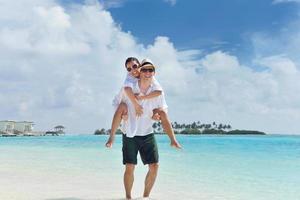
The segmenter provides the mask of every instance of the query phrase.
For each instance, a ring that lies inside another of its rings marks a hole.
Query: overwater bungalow
[[[55,125],[54,130],[47,131],[45,134],[46,135],[58,136],[59,135],[63,135],[66,133],[64,131],[65,127],[61,125],[57,125],[59,126],[56,126]]]

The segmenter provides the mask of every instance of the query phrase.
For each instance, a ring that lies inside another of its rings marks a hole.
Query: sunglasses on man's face
[[[137,69],[138,67],[139,66],[135,64],[133,65],[131,66],[133,67],[128,67],[126,68],[129,73],[132,69]]]
[[[143,68],[142,67],[141,72],[150,72],[151,73],[155,71],[153,68],[147,68],[149,69],[145,68]]]

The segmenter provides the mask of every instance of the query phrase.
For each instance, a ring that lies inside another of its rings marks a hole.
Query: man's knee
[[[151,163],[153,164],[149,164],[149,170],[153,172],[157,172],[158,168],[159,168],[159,164],[157,163]]]
[[[135,167],[135,165],[133,164],[126,164],[125,173],[129,174],[133,174]]]
[[[117,112],[121,114],[126,114],[127,112],[127,105],[125,103],[121,102],[118,107]]]

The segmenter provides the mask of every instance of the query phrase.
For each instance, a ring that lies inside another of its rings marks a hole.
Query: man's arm
[[[124,90],[126,94],[132,103],[133,103],[136,113],[137,116],[141,116],[143,112],[143,110],[141,105],[139,105],[138,101],[135,96],[133,92],[131,87],[124,87]]]
[[[145,100],[157,97],[161,95],[162,93],[162,91],[160,90],[156,90],[154,91],[153,91],[147,95],[141,96],[139,96],[135,97],[139,100]]]

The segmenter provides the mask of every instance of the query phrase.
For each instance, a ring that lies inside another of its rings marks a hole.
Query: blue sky
[[[260,33],[269,34],[275,36],[281,33],[282,29],[299,15],[299,8],[297,0],[230,0],[231,1],[219,0],[202,1],[192,0],[123,0],[97,0],[110,12],[116,23],[120,25],[123,31],[132,33],[137,41],[145,45],[152,44],[157,36],[167,36],[176,47],[181,50],[186,49],[200,49],[206,52],[212,52],[216,50],[222,50],[237,55],[245,63],[250,63],[254,53],[251,38],[252,33]],[[76,3],[83,4],[94,1],[76,0],[58,0],[66,7]]]
[[[201,49],[208,51],[219,49],[239,54],[247,58],[246,54],[251,54],[251,45],[249,45],[249,34],[256,32],[268,32],[276,35],[280,29],[286,25],[290,20],[295,18],[298,13],[298,9],[295,3],[273,4],[271,0],[233,0],[229,1],[215,0],[206,1],[188,0],[178,0],[175,5],[159,0],[146,1],[140,0],[128,0],[118,7],[108,8],[116,22],[120,24],[123,30],[132,32],[137,39],[144,44],[152,44],[156,35],[168,36],[178,49],[188,49],[192,48]]]
[[[20,120],[35,121],[36,130],[47,130],[59,124],[66,126],[69,133],[91,133],[97,128],[109,128],[113,111],[111,102],[115,94],[119,91],[126,74],[124,67],[124,60],[131,55],[141,59],[148,57],[159,67],[156,74],[158,80],[164,88],[169,109],[170,120],[182,123],[188,123],[195,121],[231,124],[233,128],[261,130],[270,133],[300,134],[300,56],[300,0],[256,0],[252,1],[240,0],[223,1],[209,0],[194,1],[184,0],[109,0],[26,0],[12,1],[0,0],[0,95],[0,105],[7,105],[0,108],[0,120]]]

